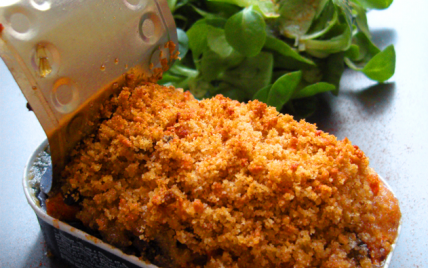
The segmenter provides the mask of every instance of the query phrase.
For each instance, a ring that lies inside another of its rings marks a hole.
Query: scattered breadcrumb
[[[86,226],[99,231],[107,242],[122,248],[132,245],[140,249],[143,257],[162,267],[356,267],[375,267],[384,261],[396,237],[401,215],[397,200],[369,166],[369,160],[360,149],[345,138],[341,141],[304,121],[294,121],[292,116],[280,114],[273,108],[256,100],[244,104],[219,95],[214,98],[198,101],[188,92],[183,92],[174,88],[147,83],[133,89],[125,88],[105,106],[104,115],[107,119],[101,124],[97,133],[85,139],[72,155],[72,160],[64,171],[62,193],[78,192],[83,200],[77,216]]]

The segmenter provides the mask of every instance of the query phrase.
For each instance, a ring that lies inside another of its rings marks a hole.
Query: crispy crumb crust
[[[86,225],[101,232],[106,241],[120,247],[156,241],[170,260],[166,264],[158,259],[158,264],[167,267],[368,267],[381,264],[388,254],[395,239],[401,215],[397,200],[368,165],[368,159],[361,150],[347,139],[340,141],[333,136],[316,129],[315,125],[303,121],[297,122],[291,116],[279,114],[275,109],[255,100],[245,104],[218,95],[214,98],[196,101],[190,93],[154,84],[145,84],[133,89],[126,88],[103,107],[105,119],[96,134],[84,140],[72,155],[72,160],[64,171],[62,192],[79,192],[83,200],[77,217]]]

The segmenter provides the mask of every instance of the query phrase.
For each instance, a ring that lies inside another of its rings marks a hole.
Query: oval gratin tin
[[[59,220],[49,216],[41,206],[33,187],[30,183],[33,175],[31,169],[41,152],[45,151],[48,145],[48,141],[44,140],[38,147],[28,160],[24,170],[23,185],[24,191],[28,202],[36,214],[45,240],[48,247],[54,255],[73,267],[80,268],[135,268],[139,267],[148,268],[157,268],[157,266],[144,261],[134,256],[126,254],[120,250],[87,233]],[[391,262],[393,254],[401,229],[401,221],[397,232],[397,236],[391,251],[386,259],[382,268],[388,268]],[[380,177],[383,182],[388,188],[395,195],[388,183],[381,177]]]
[[[135,256],[127,255],[120,250],[87,233],[75,228],[68,224],[50,216],[46,212],[41,206],[32,185],[31,186],[29,181],[33,179],[31,169],[38,157],[48,146],[48,142],[46,139],[36,150],[29,159],[24,170],[23,187],[28,202],[36,214],[45,240],[49,249],[54,255],[73,267],[82,268],[156,268],[157,266],[144,262]]]

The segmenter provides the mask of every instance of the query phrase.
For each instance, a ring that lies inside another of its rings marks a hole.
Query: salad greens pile
[[[240,101],[257,99],[277,108],[278,111],[284,111],[300,117],[310,116],[316,110],[317,102],[316,94],[329,91],[336,95],[339,91],[339,83],[346,64],[350,68],[363,73],[370,79],[383,83],[395,73],[395,51],[392,44],[381,51],[372,43],[366,16],[368,9],[385,9],[391,5],[392,0],[168,0],[169,6],[173,13],[178,30],[180,58],[163,77],[160,84],[169,84],[189,90],[198,98],[208,97],[221,94]]]

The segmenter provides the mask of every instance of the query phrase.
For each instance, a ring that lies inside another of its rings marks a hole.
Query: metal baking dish
[[[28,160],[24,171],[23,184],[25,194],[28,202],[36,214],[39,223],[48,247],[54,255],[73,267],[80,268],[133,268],[137,267],[152,268],[158,267],[142,260],[134,256],[128,255],[116,248],[87,233],[49,216],[44,209],[40,206],[40,202],[36,196],[36,192],[30,182],[33,178],[33,173],[31,169],[38,158],[41,152],[45,151],[48,146],[48,142],[46,139],[35,151]],[[392,246],[392,250],[385,261],[383,268],[388,268],[391,261],[392,257],[401,228],[401,221],[395,242]],[[392,192],[391,188],[385,180],[381,179]]]

